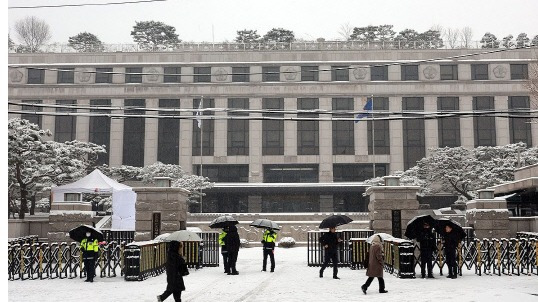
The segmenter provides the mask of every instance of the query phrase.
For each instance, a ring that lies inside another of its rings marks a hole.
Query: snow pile
[[[293,237],[283,237],[278,243],[280,247],[289,248],[294,246],[296,242]]]

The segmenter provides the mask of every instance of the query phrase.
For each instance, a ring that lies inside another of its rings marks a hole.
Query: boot
[[[367,287],[364,286],[366,285],[362,285],[361,288],[363,293],[366,295],[367,293],[366,294]]]
[[[320,270],[319,273],[319,277],[322,278],[323,278],[323,270]]]

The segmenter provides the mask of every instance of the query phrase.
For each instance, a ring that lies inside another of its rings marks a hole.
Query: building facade
[[[538,101],[525,87],[530,70],[538,65],[534,49],[521,49],[485,54],[479,49],[437,50],[382,50],[342,50],[202,51],[9,54],[9,116],[26,118],[53,133],[52,139],[60,141],[73,140],[89,141],[107,146],[108,154],[99,161],[114,166],[125,165],[142,166],[160,162],[180,165],[188,172],[208,176],[215,185],[202,200],[202,212],[278,212],[367,211],[363,181],[375,175],[380,176],[407,169],[429,153],[429,148],[462,146],[467,147],[502,145],[523,141],[529,146],[538,145],[538,124],[530,121],[537,114],[528,112],[529,118],[509,118],[506,110],[538,110]],[[434,119],[420,118],[424,112],[470,112],[483,110],[501,111],[504,115],[465,115]],[[407,119],[358,119],[354,117],[364,108],[368,98],[373,98],[373,108],[377,118],[403,112]],[[203,117],[198,117],[196,109],[218,108],[203,111]],[[198,206],[190,211],[200,211]]]

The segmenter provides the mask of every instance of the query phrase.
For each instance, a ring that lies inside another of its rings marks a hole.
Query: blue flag
[[[367,117],[369,114],[368,112],[373,110],[373,102],[372,98],[367,98],[367,101],[364,107],[363,106],[363,110],[368,111],[365,113],[361,113],[356,116],[355,124],[359,122],[361,118]]]

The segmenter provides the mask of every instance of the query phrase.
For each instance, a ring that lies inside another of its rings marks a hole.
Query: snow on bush
[[[291,237],[283,237],[279,242],[279,246],[287,248],[293,247],[295,245],[296,241]]]
[[[245,248],[248,247],[249,243],[250,242],[246,239],[240,239],[240,246],[241,248]]]

